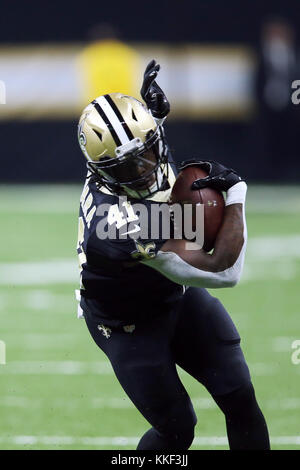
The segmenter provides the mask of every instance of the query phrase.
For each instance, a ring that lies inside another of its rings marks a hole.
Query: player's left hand
[[[179,171],[180,171],[189,166],[198,166],[207,172],[208,176],[204,178],[198,179],[194,181],[191,187],[192,190],[198,190],[203,188],[208,187],[221,191],[227,191],[231,187],[243,179],[237,174],[235,170],[228,168],[221,164],[213,160],[199,161],[193,159],[180,162],[178,166]]]
[[[161,88],[158,85],[155,80],[160,69],[160,65],[153,59],[151,62],[150,61],[145,69],[143,83],[140,92],[143,99],[147,105],[152,114],[156,118],[161,119],[165,118],[168,114],[170,110],[170,104]]]

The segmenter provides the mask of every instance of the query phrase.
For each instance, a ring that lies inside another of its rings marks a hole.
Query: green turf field
[[[78,203],[81,188],[77,186],[13,186],[0,188],[1,239],[0,252],[0,339],[6,344],[6,365],[0,365],[0,414],[1,418],[0,449],[134,449],[139,437],[150,427],[126,397],[104,356],[92,341],[82,320],[77,320],[74,290],[77,286],[77,261],[75,253]],[[273,449],[300,449],[300,396],[299,392],[300,364],[292,364],[292,342],[300,338],[300,189],[294,187],[278,188],[250,187],[248,193],[248,223],[249,243],[243,280],[235,288],[214,291],[230,312],[242,336],[242,344],[252,375],[258,400],[268,422]],[[185,373],[179,372],[193,402],[198,418],[195,440],[192,449],[228,449],[223,417],[205,389]]]

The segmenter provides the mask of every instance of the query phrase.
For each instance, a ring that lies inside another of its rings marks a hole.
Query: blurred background
[[[249,183],[247,211],[249,239],[245,270],[241,284],[232,290],[211,291],[223,301],[238,327],[260,404],[269,424],[273,448],[299,448],[299,380],[300,366],[295,345],[300,336],[299,318],[300,244],[300,167],[298,137],[300,118],[296,80],[300,80],[300,9],[296,0],[236,2],[223,0],[128,2],[11,2],[4,0],[1,4],[0,29],[0,118],[1,140],[0,205],[1,227],[0,263],[0,339],[6,347],[6,361],[0,359],[0,409],[1,419],[0,448],[66,448],[133,449],[148,425],[125,396],[104,356],[92,342],[82,321],[76,321],[76,306],[73,292],[78,283],[76,248],[78,203],[85,172],[85,162],[77,142],[77,123],[83,108],[99,94],[118,91],[140,98],[139,91],[145,66],[154,57],[161,65],[158,81],[171,102],[171,113],[165,125],[167,137],[175,160],[197,157],[215,159],[236,169]],[[191,395],[198,417],[197,435],[192,448],[228,448],[223,418],[204,388],[180,371],[183,381]]]
[[[76,140],[76,124],[82,109],[95,97],[107,92],[120,91],[140,98],[139,91],[145,64],[154,57],[161,65],[159,81],[170,100],[172,108],[166,127],[175,160],[197,155],[205,155],[229,163],[249,179],[256,181],[298,181],[299,162],[296,133],[299,126],[299,109],[291,102],[292,82],[300,77],[299,35],[300,12],[296,2],[246,2],[242,7],[236,2],[209,1],[189,2],[184,8],[181,1],[144,3],[132,0],[129,7],[126,2],[108,3],[87,2],[79,8],[70,2],[52,2],[44,6],[36,1],[21,3],[14,9],[9,2],[3,2],[0,23],[0,78],[6,86],[6,104],[0,107],[2,135],[2,154],[12,156],[4,159],[4,167],[0,177],[2,182],[80,182],[84,165]],[[282,174],[277,168],[283,160],[287,163]],[[16,159],[25,163],[16,166]]]

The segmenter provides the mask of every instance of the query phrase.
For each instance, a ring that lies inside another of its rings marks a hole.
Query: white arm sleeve
[[[243,269],[247,240],[247,231],[245,215],[245,198],[247,185],[243,182],[239,182],[227,192],[226,205],[237,203],[242,203],[243,209],[243,229],[244,242],[238,258],[232,267],[220,272],[210,272],[201,270],[192,266],[183,260],[175,252],[166,252],[158,251],[157,256],[151,260],[143,261],[143,264],[147,265],[158,271],[172,281],[179,284],[188,286],[199,287],[213,288],[232,287],[239,282]]]

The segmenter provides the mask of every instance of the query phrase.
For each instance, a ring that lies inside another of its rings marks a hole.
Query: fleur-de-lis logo
[[[110,338],[111,334],[111,329],[102,324],[97,326],[99,331],[101,331],[101,332],[107,339]]]
[[[89,113],[86,113],[83,117],[81,121],[78,126],[78,139],[80,147],[86,157],[89,158],[87,153],[86,146],[87,141],[85,132],[83,130],[84,125]]]
[[[134,239],[137,250],[131,253],[131,256],[136,259],[141,260],[148,260],[153,258],[156,256],[154,251],[156,246],[154,242],[151,242],[145,245],[144,245],[139,241]]]
[[[87,115],[85,115],[78,127],[78,138],[80,146],[85,146],[86,144],[86,136],[84,132],[83,131],[83,126],[84,126]]]

